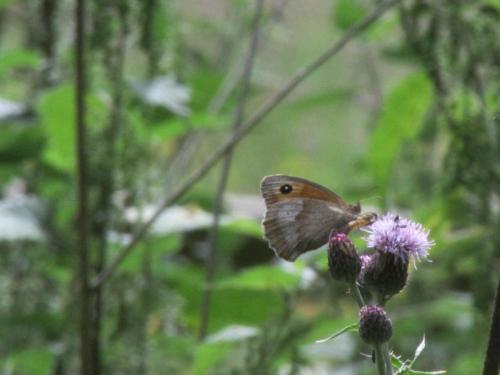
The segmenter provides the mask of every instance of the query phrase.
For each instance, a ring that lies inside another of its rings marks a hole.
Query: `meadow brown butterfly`
[[[372,223],[376,219],[376,214],[372,213],[361,214],[360,204],[347,204],[335,193],[318,184],[301,178],[283,175],[273,175],[264,177],[261,183],[261,192],[265,201],[266,211],[262,224],[265,237],[268,241],[270,246],[279,257],[292,262],[300,255],[308,251],[316,249],[327,243],[331,231],[340,231],[347,233],[352,230]]]

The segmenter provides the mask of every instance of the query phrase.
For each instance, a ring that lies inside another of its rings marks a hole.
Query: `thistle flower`
[[[433,241],[428,239],[429,231],[424,229],[422,225],[396,215],[390,213],[381,217],[376,221],[367,229],[368,235],[365,239],[369,248],[373,248],[381,252],[393,254],[404,262],[408,262],[409,258],[412,257],[417,260],[428,257],[428,250],[434,245]]]
[[[376,292],[385,299],[401,291],[406,284],[408,276],[408,266],[410,258],[416,259],[427,258],[429,248],[435,243],[428,239],[428,231],[424,229],[422,225],[393,214],[386,214],[378,219],[367,229],[368,235],[365,239],[369,248],[373,248],[377,251],[367,258],[363,258],[363,267],[359,278],[361,283]]]
[[[354,282],[361,270],[361,261],[352,241],[348,238],[346,234],[341,232],[331,234],[329,241],[328,260],[330,274],[335,280],[343,280],[347,282]]]
[[[387,342],[392,337],[392,322],[382,307],[372,305],[368,306],[364,306],[360,309],[359,332],[360,337],[366,342],[370,344],[379,344]]]

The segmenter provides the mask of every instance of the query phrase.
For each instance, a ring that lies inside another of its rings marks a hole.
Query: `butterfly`
[[[375,213],[361,213],[360,203],[348,204],[337,194],[320,185],[302,178],[283,175],[273,175],[264,177],[261,183],[261,193],[265,201],[266,211],[262,224],[264,235],[276,255],[288,261],[292,261],[305,252],[316,249],[327,243],[331,232],[334,231],[347,233],[354,229],[371,224],[377,218]]]

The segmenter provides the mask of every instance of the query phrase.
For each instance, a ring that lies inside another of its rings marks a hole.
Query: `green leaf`
[[[366,16],[367,12],[365,8],[360,0],[339,0],[336,4],[334,11],[334,21],[337,27],[343,30],[349,29],[351,27],[356,23]]]
[[[40,115],[40,121],[46,137],[47,143],[43,153],[43,160],[55,168],[65,172],[70,172],[74,169],[75,163],[75,100],[74,85],[66,84],[51,90],[42,97],[38,106],[38,111]],[[102,125],[106,110],[100,99],[93,95],[89,95],[86,99],[87,117],[88,128],[97,128]]]
[[[153,259],[153,271],[155,275],[164,276],[167,272],[165,265],[166,261],[164,258],[178,250],[182,241],[181,235],[170,235],[166,236],[152,235],[147,238],[147,240],[143,241],[139,244],[137,249],[126,257],[119,271],[133,274],[137,274],[142,270],[144,261],[144,251],[151,251]],[[111,253],[117,255],[122,249],[122,245],[116,245],[111,246]]]
[[[383,111],[372,138],[369,155],[369,162],[374,176],[378,184],[384,186],[389,180],[394,162],[404,142],[416,136],[421,127],[426,111],[430,104],[431,100],[431,84],[423,73],[415,73],[408,76],[399,83],[392,91],[385,102]]]
[[[197,113],[190,117],[189,122],[184,119],[177,118],[160,123],[154,124],[151,128],[151,134],[153,139],[160,140],[166,140],[183,135],[194,129],[220,129],[227,125],[227,118],[224,116],[203,112],[201,113]]]
[[[388,38],[390,40],[391,36],[398,35],[398,29],[400,24],[400,20],[398,14],[390,12],[376,22],[367,30],[366,35],[368,40],[373,41],[387,42]]]
[[[16,352],[9,357],[8,362],[12,363],[15,374],[32,375],[43,375],[51,373],[53,370],[53,364],[54,360],[53,355],[47,348],[34,348]]]
[[[15,0],[0,0],[0,9],[9,5],[11,4],[9,3],[11,3]]]
[[[162,140],[160,141],[166,140],[186,134],[190,129],[190,128],[184,121],[179,119],[174,119],[176,120],[172,120],[162,123],[153,125],[151,131],[152,138],[158,140]]]
[[[295,269],[289,272],[275,266],[258,266],[221,280],[216,283],[216,288],[246,288],[258,290],[287,290],[295,288],[298,286],[301,278],[300,271],[301,270]]]
[[[222,360],[231,351],[234,344],[227,342],[219,342],[217,343],[204,343],[198,346],[196,353],[192,371],[192,375],[203,375],[209,373],[209,370]]]
[[[253,219],[243,218],[232,220],[226,224],[221,225],[224,229],[238,234],[251,236],[257,238],[262,239],[262,231],[260,223]]]
[[[2,130],[2,135],[0,138],[0,159],[4,162],[18,162],[28,158],[34,158],[38,156],[42,149],[43,143],[43,133],[38,126],[16,124],[9,125],[3,125]]]
[[[55,168],[65,171],[70,171],[74,168],[75,162],[75,100],[73,86],[68,84],[55,88],[43,96],[39,105],[39,109],[41,124],[47,139],[47,145],[42,156],[46,162]]]
[[[346,326],[339,331],[330,336],[327,337],[323,339],[317,340],[316,339],[316,343],[323,343],[331,340],[343,334],[344,333],[352,331],[357,331],[358,329],[358,324],[357,322]]]
[[[487,0],[486,2],[485,0],[485,5],[488,5],[495,8],[500,11],[500,0]]]
[[[223,128],[228,124],[228,120],[227,116],[206,112],[195,113],[191,118],[190,121],[195,129],[218,129]]]
[[[34,51],[20,48],[21,49],[14,49],[0,54],[0,75],[4,74],[10,70],[14,69],[27,68],[35,68],[39,65],[40,61],[40,57]],[[0,8],[3,6],[0,2]]]

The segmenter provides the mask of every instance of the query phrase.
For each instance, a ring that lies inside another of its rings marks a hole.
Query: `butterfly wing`
[[[293,198],[298,198],[307,197],[311,199],[316,199],[330,202],[348,211],[350,206],[345,203],[340,196],[328,189],[318,184],[302,178],[283,175],[272,175],[264,177],[261,183],[261,191],[267,206],[278,201]],[[285,185],[290,185],[292,188],[291,192],[287,194],[283,194],[280,189]]]
[[[288,201],[282,201],[271,205],[267,210],[264,219],[262,223],[264,231],[265,237],[268,241],[270,246],[275,252],[280,257],[293,262],[298,256],[305,252],[319,248],[328,241],[328,237],[332,229],[346,227],[349,222],[357,217],[328,204],[323,201],[312,199],[300,199],[296,198]]]
[[[287,260],[292,261],[305,252],[316,249],[325,244],[332,229],[340,229],[346,227],[348,223],[356,218],[357,214],[336,194],[317,184],[295,177],[277,175],[265,177],[262,182],[261,187],[262,193],[266,203],[267,210],[262,224],[265,237],[277,255]],[[282,191],[283,185],[290,185],[292,190],[288,189]]]

